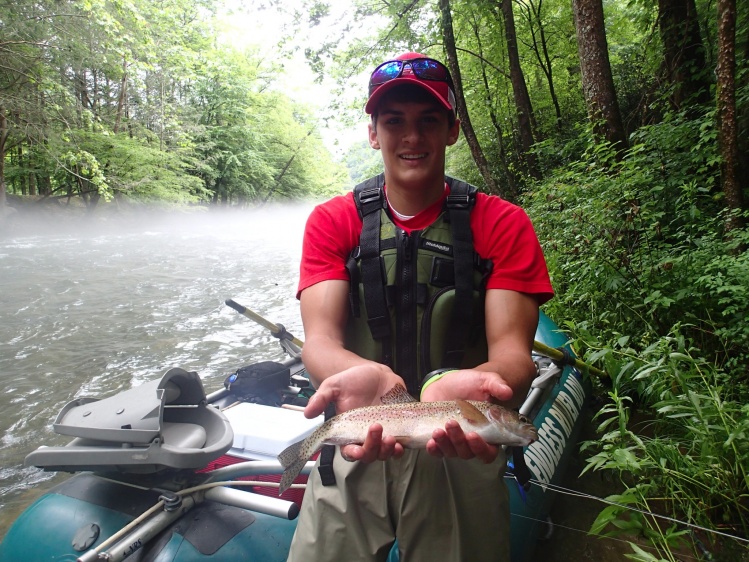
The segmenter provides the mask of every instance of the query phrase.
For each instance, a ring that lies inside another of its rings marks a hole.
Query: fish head
[[[503,436],[503,443],[512,446],[526,446],[538,439],[538,433],[537,429],[527,417],[516,412],[503,407],[494,405],[487,409],[487,418]]]

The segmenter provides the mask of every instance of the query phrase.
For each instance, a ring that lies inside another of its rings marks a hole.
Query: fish
[[[383,426],[383,435],[393,436],[404,448],[418,449],[425,448],[435,429],[444,428],[447,421],[456,420],[464,432],[475,432],[491,445],[526,446],[538,439],[538,432],[529,419],[512,410],[487,402],[463,400],[432,402],[420,402],[411,397],[403,386],[397,385],[381,397],[382,405],[356,408],[337,415],[326,421],[307,437],[288,446],[277,457],[284,470],[280,482],[279,495],[286,491],[299,474],[309,459],[325,445],[363,444],[370,425],[377,422]]]

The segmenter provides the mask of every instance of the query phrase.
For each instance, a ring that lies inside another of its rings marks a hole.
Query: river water
[[[284,352],[268,331],[223,304],[229,297],[303,338],[296,291],[303,226],[312,204],[238,212],[149,213],[105,218],[16,217],[14,226],[0,233],[0,383],[0,538],[26,505],[66,476],[23,466],[24,457],[41,444],[62,445],[70,439],[52,433],[52,421],[66,402],[81,396],[102,397],[161,376],[167,369],[177,366],[200,373],[207,393],[220,388],[225,377],[242,365],[259,360],[281,360]]]

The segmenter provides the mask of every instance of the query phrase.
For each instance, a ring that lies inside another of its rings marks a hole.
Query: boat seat
[[[206,433],[205,428],[199,425],[191,423],[175,423],[163,422],[161,434],[164,443],[170,446],[180,448],[202,448],[206,441]]]
[[[150,473],[166,469],[199,469],[224,454],[232,445],[234,436],[230,423],[218,409],[207,403],[202,383],[197,373],[173,367],[158,380],[151,381],[102,400],[81,398],[68,403],[59,414],[53,426],[56,433],[75,438],[64,447],[41,447],[26,457],[25,464],[53,471],[75,471]]]

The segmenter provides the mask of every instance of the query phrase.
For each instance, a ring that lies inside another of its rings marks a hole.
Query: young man
[[[304,361],[316,391],[304,414],[317,416],[333,403],[338,413],[357,407],[380,404],[380,397],[398,383],[423,402],[462,399],[495,401],[514,408],[524,399],[536,370],[530,356],[538,318],[538,306],[553,295],[541,249],[527,215],[521,209],[498,198],[475,193],[468,185],[445,177],[445,151],[459,139],[452,79],[443,64],[417,53],[407,53],[377,67],[371,77],[366,112],[371,115],[369,144],[382,153],[385,174],[314,209],[306,225],[299,292],[305,334]],[[453,420],[443,428],[436,428],[425,450],[407,450],[373,423],[363,444],[343,446],[334,454],[331,466],[312,473],[289,558],[293,561],[385,561],[396,538],[402,561],[509,561],[509,507],[504,480],[505,461],[503,452],[474,433],[465,434]]]

